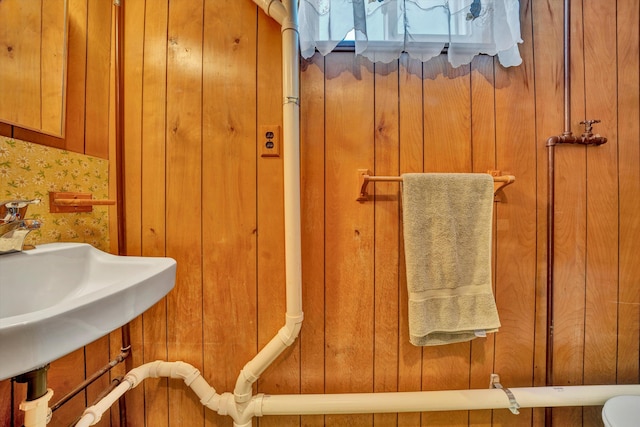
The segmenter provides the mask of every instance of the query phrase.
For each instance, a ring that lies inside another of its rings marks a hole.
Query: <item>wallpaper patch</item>
[[[88,243],[104,251],[109,251],[109,226],[107,206],[93,206],[93,212],[79,213],[49,213],[49,192],[56,191],[92,193],[94,199],[108,199],[108,161],[93,157],[41,145],[0,136],[0,201],[19,199],[41,199],[40,204],[29,206],[26,217],[39,220],[42,224],[40,228],[31,232],[27,238],[26,244],[36,245],[53,242],[79,242]]]

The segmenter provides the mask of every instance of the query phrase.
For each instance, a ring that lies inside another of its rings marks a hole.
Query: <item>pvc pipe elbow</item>
[[[236,403],[243,403],[249,401],[252,396],[252,386],[255,381],[259,378],[259,375],[255,375],[247,368],[247,365],[241,370],[237,380],[233,395]]]
[[[278,336],[287,347],[293,344],[297,338],[299,334],[301,329],[304,316],[301,311],[298,315],[286,315],[286,319],[285,324],[278,332]]]

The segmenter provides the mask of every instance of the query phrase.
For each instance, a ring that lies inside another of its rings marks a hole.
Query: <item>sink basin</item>
[[[119,256],[106,253],[87,244],[77,243],[51,243],[40,245],[35,249],[0,256],[0,380],[33,370],[77,349],[107,334],[128,322],[151,307],[171,290],[175,284],[176,262],[170,258]]]

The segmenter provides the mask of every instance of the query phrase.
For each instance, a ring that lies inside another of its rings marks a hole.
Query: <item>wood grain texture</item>
[[[517,171],[519,187],[509,193],[509,202],[496,206],[497,224],[496,270],[495,297],[502,326],[495,338],[495,356],[494,369],[511,387],[532,385],[533,381],[533,351],[535,318],[536,252],[536,199],[530,196],[535,194],[536,170],[535,164],[536,142],[533,118],[535,114],[532,78],[533,71],[532,44],[526,42],[519,47],[523,62],[518,68],[496,68],[495,93],[496,129],[496,168],[502,170]],[[508,410],[495,410],[493,422],[514,425],[529,425],[531,421],[531,410],[522,410],[515,421]],[[522,37],[530,40],[531,34],[530,2],[521,2]],[[528,352],[520,352],[520,348],[529,348]]]
[[[328,231],[325,235],[325,254],[327,265],[331,267],[326,271],[325,294],[326,301],[325,324],[325,392],[332,393],[352,391],[373,392],[374,297],[373,282],[374,271],[373,266],[373,205],[356,203],[352,192],[338,191],[347,182],[354,182],[354,173],[363,165],[373,164],[374,157],[373,140],[374,107],[373,90],[373,65],[348,53],[342,53],[326,58],[326,90],[333,95],[326,102],[326,153],[325,166],[326,210],[325,223]],[[335,426],[358,425],[373,422],[370,415],[352,416],[326,416],[326,424]]]
[[[585,79],[588,83],[585,99],[586,119],[597,118],[605,124],[596,126],[596,132],[606,134],[609,142],[595,150],[587,149],[587,253],[586,278],[584,380],[586,384],[616,383],[616,359],[618,324],[618,300],[619,190],[617,171],[609,166],[617,162],[618,140],[617,136],[616,51],[608,48],[616,43],[616,9],[613,3],[601,1],[594,1],[584,5],[584,26],[590,30],[585,33]],[[584,423],[591,426],[600,420],[600,408],[589,407],[584,409]],[[599,22],[597,28],[592,28],[595,22]]]
[[[305,100],[301,105],[301,189],[302,264],[304,321],[300,336],[301,393],[323,393],[325,373],[324,359],[325,309],[325,272],[326,268],[324,239],[326,229],[324,220],[325,214],[325,195],[326,191],[324,183],[325,153],[324,107],[325,101],[325,84],[324,80],[325,58],[319,54],[315,54],[308,63],[303,63],[303,71],[301,75],[301,99]],[[324,416],[301,416],[301,424],[305,426],[324,426]]]
[[[618,43],[617,60],[617,98],[619,191],[619,294],[618,299],[619,309],[618,318],[617,383],[638,383],[640,378],[640,347],[637,343],[640,336],[640,287],[638,283],[640,275],[640,265],[636,262],[637,258],[635,250],[636,238],[640,233],[640,218],[637,214],[640,210],[640,155],[637,143],[640,139],[640,123],[637,119],[640,115],[640,89],[638,83],[639,58],[639,32],[635,30],[636,24],[640,19],[640,7],[638,2],[619,2],[617,12],[617,38],[625,43]]]
[[[203,108],[202,104],[203,22],[203,1],[174,1],[169,4],[168,20],[166,134],[167,178],[166,182],[167,206],[166,244],[167,248],[166,254],[178,262],[175,288],[167,297],[167,318],[172,320],[167,324],[167,356],[169,360],[188,360],[193,366],[201,368],[203,363],[203,319],[202,212],[202,126]],[[169,391],[169,424],[201,425],[204,411],[196,396],[183,384],[172,381]]]
[[[3,48],[0,52],[0,58],[2,65],[0,72],[0,91],[3,95],[4,101],[0,105],[0,116],[9,123],[39,130],[42,126],[41,70],[42,60],[41,44],[42,40],[42,1],[33,1],[26,3],[13,0],[1,2],[0,7],[0,15],[2,19],[0,27],[0,44]]]
[[[399,168],[401,173],[414,172],[422,172],[424,165],[424,127],[423,122],[424,114],[423,91],[423,64],[404,55],[400,58],[399,81],[399,136],[400,140],[399,155]],[[422,386],[422,348],[412,345],[409,341],[408,310],[408,290],[406,280],[406,271],[404,259],[404,243],[402,237],[400,241],[399,266],[399,316],[398,320],[399,338],[399,346],[398,387],[399,391],[411,391],[420,390]],[[398,426],[404,426],[408,427],[420,425],[421,413],[407,413],[398,415]],[[402,222],[400,222],[400,231],[402,236]],[[400,208],[402,207],[400,198]]]
[[[138,177],[141,181],[140,188],[133,186],[127,188],[126,195],[126,208],[140,206],[140,212],[131,211],[126,213],[127,227],[127,250],[139,249],[143,256],[166,256],[167,213],[166,198],[167,185],[166,170],[166,117],[164,113],[167,101],[166,81],[167,47],[168,4],[156,5],[150,3],[144,10],[144,32],[142,98],[141,107],[142,125],[140,141],[127,141],[124,148],[133,150],[132,161],[127,153],[125,167],[134,169],[134,179]],[[142,353],[143,361],[168,360],[167,335],[167,299],[165,298],[144,313],[142,318],[143,326],[143,335],[141,341],[133,343],[134,354]],[[168,426],[168,379],[156,379],[144,382],[144,417],[148,425]],[[139,223],[138,227],[128,225]],[[124,176],[129,177],[129,172]]]
[[[203,297],[204,321],[204,375],[219,392],[232,391],[240,370],[258,352],[257,295],[257,188],[256,143],[257,88],[256,75],[257,9],[251,2],[226,2],[222,8],[219,3],[207,2],[205,6],[204,47],[203,61],[206,72],[203,82],[203,165],[203,249],[204,293]],[[231,419],[206,411],[206,425],[231,426]]]
[[[400,186],[395,183],[379,183],[375,185],[374,240],[374,301],[375,313],[374,328],[373,379],[375,392],[389,392],[398,391],[399,342],[399,285],[400,211],[399,204]],[[375,110],[374,163],[375,175],[399,175],[399,103],[399,74],[398,61],[387,64],[375,64],[374,70]],[[374,426],[397,426],[397,414],[375,414],[374,419]]]
[[[425,65],[404,56],[396,63],[374,65],[345,52],[315,57],[303,64],[301,102],[303,307],[305,317],[299,341],[262,375],[256,391],[316,393],[487,387],[490,372],[497,372],[506,387],[544,385],[545,327],[547,138],[563,132],[562,1],[521,2],[523,66],[505,70],[494,58],[481,56],[466,67],[451,70],[443,57]],[[130,114],[126,131],[127,248],[133,253],[176,257],[180,266],[175,290],[133,323],[134,362],[183,359],[197,367],[220,394],[232,390],[239,371],[283,323],[283,251],[280,159],[261,159],[257,152],[260,124],[281,124],[280,29],[249,0],[233,2],[137,1],[127,3],[127,110]],[[638,4],[572,1],[572,132],[579,135],[583,118],[601,118],[595,130],[610,139],[604,147],[561,146],[556,148],[556,336],[554,369],[557,384],[638,383],[639,363],[638,217],[640,199],[638,43]],[[409,344],[400,189],[397,183],[376,183],[369,202],[355,203],[357,168],[371,168],[378,174],[430,171],[483,171],[494,168],[516,175],[516,182],[504,190],[495,206],[494,241],[494,287],[502,327],[494,337],[461,345],[426,350]],[[107,87],[100,87],[95,97],[87,85],[109,85],[110,65],[95,43],[108,43],[111,26],[102,22],[93,2],[70,0],[69,82],[65,139],[55,139],[0,123],[0,134],[30,136],[38,142],[87,153],[107,153],[112,123]],[[524,410],[516,417],[506,410],[418,414],[280,417],[255,420],[253,425],[364,426],[474,425],[544,425],[544,410]],[[203,409],[191,392],[175,381],[145,380],[143,402],[131,416],[132,422],[156,426],[231,426],[231,419]],[[566,408],[553,410],[554,425],[598,425],[599,409]],[[117,350],[119,333],[115,331],[107,343],[91,346],[87,370]],[[56,397],[78,375],[64,360],[55,365]],[[0,382],[0,424],[18,402],[4,403],[11,383]],[[65,411],[76,412],[75,400]]]
[[[65,0],[57,0],[55,1],[43,1],[42,6],[42,16],[41,61],[41,76],[40,90],[41,106],[41,128],[43,133],[52,134],[58,136],[64,136],[64,126],[66,75],[66,37]]]
[[[66,107],[65,141],[64,148],[76,152],[84,153],[85,147],[85,117],[86,103],[87,44],[88,26],[92,24],[88,20],[88,9],[87,0],[68,0],[68,49]]]
[[[109,96],[110,69],[111,61],[111,51],[112,5],[107,2],[89,2],[87,4],[87,20],[92,24],[87,26],[86,90],[85,119],[85,139],[84,150],[85,154],[103,158],[108,158],[109,114],[110,101]]]

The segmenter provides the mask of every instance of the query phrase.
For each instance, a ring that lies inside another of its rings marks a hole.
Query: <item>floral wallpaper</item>
[[[75,213],[49,213],[49,192],[58,191],[92,193],[94,199],[108,199],[108,161],[98,158],[0,136],[0,201],[18,199],[42,199],[38,205],[29,205],[26,217],[39,220],[42,224],[40,228],[32,231],[27,238],[26,244],[35,245],[53,242],[81,242],[88,243],[104,251],[109,251],[109,229],[108,206],[93,206],[93,212]]]

